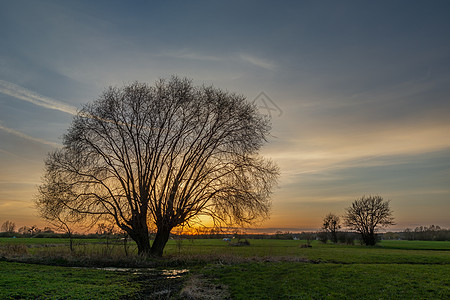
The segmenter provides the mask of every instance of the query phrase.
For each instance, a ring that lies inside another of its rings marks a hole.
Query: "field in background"
[[[165,258],[155,262],[146,260],[148,264],[154,263],[156,268],[189,269],[188,275],[183,277],[184,289],[180,291],[186,297],[198,294],[200,289],[216,292],[215,297],[229,296],[233,299],[290,298],[349,298],[384,299],[425,298],[450,299],[450,242],[396,241],[383,241],[375,247],[322,244],[314,240],[309,248],[301,248],[307,241],[281,240],[250,240],[250,246],[232,246],[223,240],[200,239],[196,240],[170,240],[165,251]],[[108,299],[121,298],[127,295],[133,298],[152,293],[141,276],[132,272],[118,272],[13,263],[7,260],[0,262],[0,298],[33,298],[42,295],[58,298],[94,298],[106,295]],[[0,255],[6,256],[5,251],[19,245],[22,254],[16,252],[16,259],[22,257],[46,257],[47,261],[53,259],[81,261],[87,257],[102,257],[112,264],[126,253],[122,241],[88,240],[76,240],[74,253],[70,253],[67,239],[24,239],[0,238]],[[135,246],[128,244],[129,259],[134,258]],[[109,294],[104,294],[107,287],[111,287]],[[47,278],[45,274],[54,274]],[[26,283],[27,289],[21,289]]]

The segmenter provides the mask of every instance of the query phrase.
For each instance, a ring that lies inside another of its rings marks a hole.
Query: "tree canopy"
[[[346,209],[347,211],[345,217],[345,225],[359,232],[362,236],[363,241],[367,245],[376,245],[376,230],[380,227],[386,227],[395,224],[392,211],[389,206],[389,200],[384,200],[381,196],[375,195],[377,196],[364,196],[361,198],[354,201],[351,206]]]
[[[50,153],[45,162],[45,173],[36,202],[41,211],[68,216],[73,220],[95,221],[106,218],[114,221],[117,226],[128,233],[137,244],[139,253],[161,255],[172,228],[200,221],[199,216],[209,216],[215,223],[224,224],[249,223],[268,215],[271,190],[276,183],[278,169],[275,164],[259,155],[259,150],[267,140],[270,128],[270,120],[258,113],[256,106],[246,101],[244,97],[209,86],[195,87],[190,80],[173,77],[169,80],[160,80],[153,86],[137,82],[121,87],[110,87],[95,101],[85,106],[74,119],[63,139],[63,148]],[[149,222],[157,228],[155,239],[151,247],[149,241]],[[45,209],[51,206],[58,209]]]
[[[336,215],[332,213],[329,213],[324,217],[323,222],[322,228],[325,232],[330,233],[331,237],[331,241],[336,244],[338,240],[337,235],[337,231],[341,228],[339,216]]]

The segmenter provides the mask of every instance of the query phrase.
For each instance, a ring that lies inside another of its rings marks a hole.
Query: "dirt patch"
[[[178,296],[183,286],[184,279],[182,275],[174,276],[165,272],[168,270],[164,270],[156,272],[154,271],[141,273],[135,280],[142,288],[138,294],[131,295],[123,299],[178,299]]]
[[[220,284],[215,284],[210,280],[200,275],[192,275],[185,283],[179,295],[180,299],[206,300],[225,299],[231,299],[227,286]]]

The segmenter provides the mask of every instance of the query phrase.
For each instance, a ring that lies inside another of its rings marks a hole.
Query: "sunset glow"
[[[390,200],[396,223],[392,230],[433,224],[448,228],[450,224],[450,31],[449,2],[441,1],[322,2],[288,1],[279,3],[270,1],[220,2],[198,1],[157,3],[140,1],[140,6],[123,1],[19,1],[3,1],[0,5],[0,32],[2,39],[0,50],[0,223],[10,219],[17,227],[35,225],[44,228],[47,224],[39,218],[33,202],[43,174],[44,160],[48,152],[61,147],[61,139],[79,108],[97,98],[108,86],[118,86],[138,80],[152,85],[156,80],[174,75],[192,78],[196,85],[210,85],[243,95],[250,101],[255,101],[263,114],[270,114],[272,119],[271,137],[261,152],[280,166],[279,183],[272,196],[271,218],[254,225],[258,232],[318,230],[327,213],[343,214],[352,201],[364,195],[378,195]]]

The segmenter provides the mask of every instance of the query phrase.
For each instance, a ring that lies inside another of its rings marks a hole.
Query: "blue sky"
[[[433,224],[450,227],[450,65],[450,4],[446,1],[142,1],[23,1],[0,1],[0,222],[10,220],[22,225],[44,224],[36,215],[33,199],[43,171],[43,161],[49,151],[60,145],[60,138],[69,126],[74,112],[97,97],[107,86],[122,85],[136,80],[151,83],[174,74],[192,78],[196,84],[208,84],[242,94],[251,102],[263,91],[280,110],[272,116],[272,138],[262,152],[279,164],[281,171],[279,186],[274,192],[271,218],[259,227],[312,229],[320,227],[322,218],[329,212],[340,214],[355,199],[364,195],[378,194],[390,200],[399,228]]]

